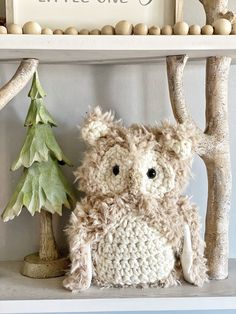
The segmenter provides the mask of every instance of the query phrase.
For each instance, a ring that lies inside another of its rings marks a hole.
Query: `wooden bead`
[[[69,27],[65,30],[64,34],[67,35],[78,35],[78,30],[74,27]]]
[[[133,25],[131,24],[127,21],[123,20],[123,21],[118,22],[115,27],[115,31],[116,35],[131,35],[133,32]]]
[[[53,34],[56,35],[63,35],[64,33],[61,29],[57,29],[53,31]]]
[[[236,23],[234,23],[233,25],[232,23],[232,28],[231,33],[232,35],[236,35]]]
[[[114,35],[115,33],[115,29],[114,27],[110,25],[107,25],[103,27],[101,31],[101,34],[104,35]]]
[[[0,34],[2,35],[3,34],[7,34],[7,28],[4,26],[0,26]]]
[[[214,32],[214,34],[219,35],[228,35],[230,34],[232,29],[232,25],[230,21],[226,19],[222,18],[219,18],[221,19],[217,19],[213,24]]]
[[[171,25],[164,25],[166,26],[162,27],[161,32],[162,35],[172,35],[173,33],[173,29]]]
[[[140,23],[136,25],[135,24],[134,31],[134,35],[147,35],[148,33],[148,28],[146,24]]]
[[[189,34],[192,35],[200,35],[201,33],[201,27],[198,25],[191,25],[189,29]]]
[[[22,34],[22,29],[19,25],[15,24],[9,24],[7,27],[8,34]]]
[[[160,27],[156,26],[153,26],[149,28],[149,32],[147,33],[150,35],[160,35],[161,34],[161,30]]]
[[[23,33],[26,34],[32,34],[37,35],[41,34],[42,28],[41,30],[41,26],[36,22],[30,21],[26,23],[25,23],[23,27]]]
[[[174,27],[174,34],[177,35],[187,35],[189,31],[189,27],[187,23],[183,22],[179,22],[175,24]]]
[[[90,35],[101,35],[101,31],[98,29],[93,29],[90,33]]]
[[[79,34],[82,35],[89,35],[89,33],[90,33],[88,29],[84,29],[80,30]]]
[[[210,25],[204,25],[201,30],[202,35],[213,35],[214,31],[213,27]]]
[[[53,31],[49,28],[44,28],[41,33],[44,35],[53,35]]]

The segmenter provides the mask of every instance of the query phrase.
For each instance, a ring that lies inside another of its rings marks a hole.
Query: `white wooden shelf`
[[[182,310],[217,310],[236,309],[236,260],[230,260],[230,275],[228,280],[222,281],[213,281],[207,284],[202,289],[187,284],[180,287],[176,287],[167,289],[156,288],[150,289],[136,289],[132,288],[120,289],[105,289],[91,288],[85,292],[78,294],[74,294],[62,288],[62,278],[39,280],[27,278],[19,274],[19,270],[21,266],[21,262],[0,262],[0,314],[17,313],[60,313],[101,312],[156,311],[171,310],[175,311]]]
[[[43,63],[67,63],[71,62],[88,63],[107,63],[132,62],[153,61],[169,55],[188,54],[190,58],[196,59],[221,55],[236,57],[236,36],[141,36],[76,36],[56,35],[50,36],[44,35],[40,36],[30,35],[0,35],[0,60],[5,61],[13,61],[25,58],[37,58]]]

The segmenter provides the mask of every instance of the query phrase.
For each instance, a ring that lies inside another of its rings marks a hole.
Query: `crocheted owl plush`
[[[203,255],[204,243],[200,236],[199,214],[197,209],[182,192],[188,182],[194,151],[197,141],[192,127],[187,125],[172,125],[164,121],[160,127],[149,128],[139,125],[133,125],[128,128],[124,127],[120,121],[115,121],[113,115],[109,112],[103,114],[99,107],[89,114],[82,128],[82,137],[89,146],[82,163],[75,174],[79,182],[79,187],[86,195],[77,205],[71,216],[67,231],[70,245],[71,269],[63,283],[65,287],[73,291],[81,291],[89,288],[92,282],[100,287],[153,286],[169,287],[178,284],[183,279],[195,285],[202,286],[207,280],[206,260]]]

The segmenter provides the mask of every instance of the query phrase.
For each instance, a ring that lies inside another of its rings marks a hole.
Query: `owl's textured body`
[[[150,226],[139,216],[133,214],[129,214],[121,219],[114,228],[105,235],[95,246],[92,252],[94,273],[93,276],[94,280],[98,285],[105,286],[122,286],[156,284],[157,286],[160,281],[165,280],[169,277],[175,265],[175,254],[170,244],[168,244],[167,239],[158,231]]]
[[[188,125],[181,125],[173,126],[168,123],[163,123],[161,127],[149,128],[135,125],[125,129],[110,113],[103,114],[98,107],[88,117],[82,129],[82,136],[89,143],[90,149],[86,152],[82,165],[75,174],[79,181],[79,189],[87,194],[77,206],[72,216],[67,232],[69,236],[72,263],[70,273],[64,282],[64,286],[72,290],[83,290],[88,288],[92,281],[99,286],[169,286],[177,284],[183,277],[188,281],[197,285],[201,285],[207,280],[205,260],[203,254],[204,244],[200,237],[199,231],[199,220],[197,208],[189,202],[188,198],[180,195],[188,181],[193,154],[197,139],[192,136],[193,130]]]

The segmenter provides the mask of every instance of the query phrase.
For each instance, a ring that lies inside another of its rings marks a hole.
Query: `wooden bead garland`
[[[175,24],[174,27],[174,34],[177,35],[188,35],[189,29],[189,27],[187,23],[183,22],[179,22]]]
[[[17,34],[19,35],[23,33],[22,29],[19,25],[13,23],[11,24],[10,24],[7,26],[7,30],[8,34]]]
[[[53,31],[49,28],[40,29],[42,28],[37,22],[31,21],[24,24],[23,29],[18,25],[16,24],[9,24],[6,29],[2,24],[0,30],[0,34],[31,34],[36,35],[40,34],[45,35],[79,35],[77,34],[84,35],[142,35],[189,35],[214,35],[212,34],[221,35],[230,35],[228,34],[236,35],[236,23],[231,24],[231,22],[224,18],[219,18],[211,25],[205,25],[201,28],[200,26],[195,24],[190,26],[185,22],[180,22],[176,23],[173,28],[171,25],[165,25],[161,28],[158,26],[152,26],[148,29],[147,25],[143,23],[139,23],[133,27],[133,25],[127,21],[123,20],[118,22],[114,28],[112,25],[107,25],[103,26],[101,30],[97,29],[94,29],[90,31],[87,29],[83,29],[79,32],[75,27],[69,27],[64,31],[60,29],[57,29]]]
[[[79,34],[82,35],[89,35],[90,33],[88,29],[83,29],[81,30],[80,30]]]
[[[53,31],[53,34],[56,35],[63,35],[64,33],[61,29],[57,29]]]
[[[201,30],[201,34],[204,35],[213,35],[214,32],[214,28],[210,25],[204,25]]]
[[[173,33],[173,29],[171,25],[165,25],[161,30],[161,34],[164,35],[172,35]]]
[[[7,28],[4,26],[0,26],[0,34],[2,35],[3,34],[7,34]]]
[[[90,35],[101,35],[101,31],[98,29],[93,29],[90,33]]]
[[[101,34],[104,35],[114,35],[115,33],[115,28],[113,26],[109,25],[105,25],[101,30]]]
[[[53,35],[53,31],[49,28],[44,28],[41,33],[43,34],[41,35]]]
[[[189,35],[201,35],[201,27],[198,25],[191,25],[189,29]]]
[[[41,34],[42,30],[40,25],[37,23],[32,21],[28,21],[30,22],[25,23],[23,27],[23,33],[26,34],[32,34],[37,35]]]
[[[214,30],[214,34],[219,35],[228,35],[230,34],[232,29],[232,25],[230,21],[226,19],[222,18],[218,19],[213,23]]]
[[[117,23],[115,27],[115,31],[116,35],[131,35],[133,32],[133,25],[129,23],[130,22],[123,20],[125,21],[121,21]]]
[[[69,27],[65,30],[64,34],[67,35],[78,35],[78,30],[74,27]]]
[[[148,33],[148,29],[147,25],[143,24],[144,23],[140,23],[136,25],[135,24],[134,31],[134,35],[147,35]]]
[[[153,26],[149,28],[149,30],[148,34],[151,35],[160,35],[161,34],[161,30],[159,26]]]

